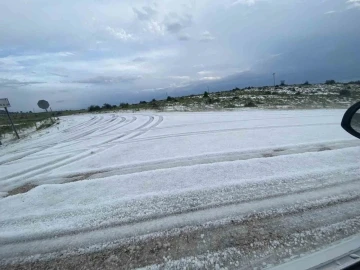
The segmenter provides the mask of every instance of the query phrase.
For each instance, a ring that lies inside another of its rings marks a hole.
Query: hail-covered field
[[[349,135],[339,126],[344,110],[295,110],[291,111],[247,110],[229,112],[173,113],[140,112],[135,114],[118,113],[90,114],[62,117],[60,124],[27,137],[19,142],[2,145],[0,150],[0,264],[15,268],[19,263],[38,268],[59,265],[65,268],[78,264],[89,269],[142,267],[159,268],[213,268],[267,267],[354,235],[360,232],[360,142]]]

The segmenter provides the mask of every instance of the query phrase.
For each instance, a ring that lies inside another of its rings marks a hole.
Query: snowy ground
[[[233,112],[106,114],[61,117],[61,124],[35,134],[19,142],[2,146],[0,150],[0,260],[2,264],[27,260],[29,256],[43,254],[32,259],[56,257],[60,254],[71,254],[73,258],[87,252],[103,252],[104,248],[116,250],[119,246],[125,247],[102,261],[108,266],[108,260],[125,268],[150,265],[154,268],[193,266],[206,267],[225,266],[230,269],[255,265],[265,267],[287,258],[325,245],[360,232],[360,185],[359,178],[360,142],[341,130],[340,123],[344,110],[312,110],[290,111],[245,110]],[[125,262],[126,244],[133,256]],[[137,252],[143,256],[148,251],[147,259],[136,259]]]

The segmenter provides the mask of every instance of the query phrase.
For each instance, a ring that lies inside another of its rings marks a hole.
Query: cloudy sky
[[[360,0],[156,0],[152,1],[122,0],[0,0],[0,98],[7,97],[12,104],[12,110],[32,110],[40,98],[49,101],[53,109],[83,108],[93,104],[132,102],[194,92],[203,92],[208,86],[211,92],[252,85],[272,84],[272,73],[276,72],[278,80],[284,79],[287,83],[320,82],[326,79],[335,79],[341,81],[360,79]]]

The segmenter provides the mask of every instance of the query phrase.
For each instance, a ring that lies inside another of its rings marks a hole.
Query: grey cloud
[[[118,39],[124,41],[134,40],[137,38],[134,38],[133,34],[129,33],[123,29],[115,29],[111,27],[107,26],[105,29],[107,32],[109,34],[116,39]]]
[[[180,15],[172,13],[171,15],[170,13],[164,23],[167,31],[171,33],[176,34],[178,33],[185,28],[191,26],[192,22],[192,15],[190,14],[185,14],[180,16]]]
[[[59,76],[57,77],[62,77],[66,78],[70,76],[63,74],[62,74],[51,72],[49,72],[50,75]]]
[[[132,60],[134,62],[144,62],[148,59],[145,57],[137,57]]]
[[[241,4],[249,6],[251,6],[255,4],[256,0],[238,0],[234,1],[231,5],[232,6],[236,5]]]
[[[133,10],[134,12],[137,16],[139,20],[143,20],[144,21],[149,20],[156,14],[156,10],[149,6],[144,6],[141,10],[133,7]]]
[[[141,79],[141,76],[121,75],[123,76],[117,76],[113,77],[109,76],[99,76],[82,80],[74,81],[74,83],[93,84],[108,84],[127,83],[132,82]]]
[[[35,81],[21,81],[14,79],[8,79],[0,78],[0,86],[5,87],[25,86],[35,84],[40,84],[45,82]]]
[[[215,38],[215,37],[211,35],[209,31],[206,31],[202,33],[200,39],[201,42],[209,42],[214,40]]]
[[[186,41],[190,40],[190,35],[186,33],[185,33],[178,35],[178,39],[181,41]]]
[[[346,3],[348,4],[348,8],[359,8],[360,10],[360,0],[348,0]]]
[[[170,23],[166,25],[167,32],[168,31],[172,33],[177,33],[184,27],[181,23],[177,22],[173,22],[175,23]]]
[[[150,7],[136,6],[132,0],[112,1],[81,1],[75,6],[71,0],[56,1],[56,5],[44,5],[45,1],[31,1],[26,5],[19,5],[15,0],[1,0],[6,9],[0,9],[2,23],[10,27],[0,27],[0,79],[0,92],[10,98],[13,106],[25,111],[29,99],[33,104],[53,93],[53,104],[58,100],[67,100],[56,105],[63,108],[77,108],[96,103],[118,101],[154,99],[162,88],[181,83],[194,84],[193,80],[204,79],[186,89],[177,88],[180,94],[193,91],[205,91],[208,84],[211,90],[231,89],[237,86],[272,84],[272,71],[288,82],[317,82],[332,78],[339,80],[358,78],[360,73],[358,48],[360,47],[359,16],[360,9],[354,8],[357,1],[345,0],[310,1],[228,0],[224,1],[190,0],[193,6],[184,6],[182,1],[169,0],[165,1],[157,0]],[[232,77],[226,76],[248,68],[253,72]],[[140,89],[155,89],[146,96]],[[202,70],[213,70],[211,74],[196,74]],[[328,11],[338,11],[331,15],[323,15]],[[239,3],[230,7],[225,4],[234,2]],[[294,16],[294,14],[306,14],[306,16]],[[275,58],[270,56],[283,53]],[[72,54],[55,52],[74,52]],[[188,41],[190,36],[195,42]],[[65,18],[60,21],[53,18]],[[141,79],[134,75],[142,75]]]

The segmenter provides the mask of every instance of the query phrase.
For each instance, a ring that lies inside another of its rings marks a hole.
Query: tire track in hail
[[[114,127],[116,128],[114,129],[119,128],[119,125],[127,120],[126,118],[122,116],[118,116],[114,122],[114,120],[111,121],[112,125],[109,125],[101,130],[101,133],[99,133],[99,136],[103,135],[106,131],[106,133],[111,132]],[[119,117],[121,119],[118,121],[116,121]],[[112,123],[113,122],[115,123]]]
[[[78,156],[68,158],[62,161],[55,166],[51,166],[50,168],[42,169],[41,172],[37,172],[37,174],[43,174],[52,170],[57,169],[63,166],[68,165],[74,162],[76,162],[83,159],[88,157],[94,154],[93,150],[89,153],[84,154],[76,155]],[[134,120],[135,122],[137,118],[135,117],[130,121],[121,126],[121,128],[133,122]],[[96,154],[100,153],[106,150],[107,150],[107,148],[103,148],[103,149],[98,148],[96,151]],[[95,145],[98,146],[105,144],[103,143],[99,144],[101,145]],[[66,145],[67,148],[70,145]],[[144,124],[144,125],[148,123],[149,121]]]
[[[35,176],[37,174],[42,174],[66,165],[68,165],[75,161],[83,159],[91,155],[90,153],[85,155],[81,154],[80,155],[76,155],[77,159],[73,160],[72,156],[62,159],[56,160],[56,167],[53,163],[43,168],[43,165],[40,171],[38,166],[30,170],[26,170],[25,174],[29,178],[29,172],[31,176]],[[228,129],[226,130],[204,131],[197,132],[193,132],[181,134],[169,135],[154,137],[129,141],[129,142],[146,141],[156,139],[160,139],[169,137],[188,136],[188,135],[203,134],[218,132],[226,132],[230,130]],[[163,116],[160,116],[157,122],[153,125],[146,129],[145,129],[131,137],[116,143],[127,143],[127,140],[141,135],[160,124],[163,120]],[[154,116],[148,116],[149,120],[140,126],[121,135],[120,138],[139,130],[144,128],[151,124],[154,120]],[[187,166],[188,163],[186,161],[182,163],[175,162],[179,166]],[[168,169],[169,163],[163,162],[163,166]],[[108,145],[108,141],[107,141],[96,146]],[[106,150],[107,148],[102,149],[98,149],[97,153],[99,153]],[[147,170],[153,170],[155,165],[148,165],[151,167]],[[21,173],[17,174],[15,175],[19,177],[25,177]],[[142,170],[146,170],[146,166],[141,165]],[[273,126],[276,128],[281,128],[285,126]],[[264,128],[270,128],[268,127],[257,127],[254,129]],[[243,129],[253,129],[255,128],[240,128],[241,131]],[[305,126],[303,125],[290,125],[293,126]],[[112,138],[110,141],[116,140],[116,138]],[[198,164],[204,164],[202,160]],[[170,167],[177,167],[172,164]],[[35,171],[35,174],[32,174],[31,171]],[[229,129],[232,130],[239,130],[239,129]],[[46,146],[45,149],[49,148],[49,146]],[[230,161],[234,158],[230,157]],[[69,158],[70,162],[66,162]],[[43,148],[39,151],[45,150]],[[224,161],[227,161],[226,157]],[[13,179],[13,177],[10,178]]]
[[[26,174],[35,170],[37,170],[47,166],[63,160],[70,157],[69,154],[68,156],[59,158],[43,163],[39,165],[34,166],[23,170],[22,171],[18,171],[14,173],[10,174],[0,178],[0,181],[6,180],[10,180],[18,176],[20,176]]]
[[[92,129],[88,130],[84,130],[84,132],[76,135],[72,137],[66,139],[60,142],[67,142],[76,140],[80,138],[83,138],[95,132],[101,128],[102,127],[106,125],[111,122],[112,119],[110,118],[106,120],[101,122],[93,127]]]
[[[61,140],[60,141],[55,138],[51,139],[51,140],[46,142],[46,144],[42,144],[41,146],[35,147],[37,148],[42,147],[37,151],[34,153],[40,152],[46,149],[48,149],[56,145],[60,144],[69,140],[73,140],[77,138],[75,137],[82,136],[88,132],[89,131],[84,131],[87,129],[83,128],[80,130],[76,131],[77,133],[84,132],[81,134],[77,134],[74,136],[74,134],[70,133],[68,134],[70,135]],[[95,124],[99,124],[97,123],[101,122],[104,117],[102,116],[98,119],[92,124],[86,127],[88,128],[94,125]],[[37,140],[40,140],[40,142],[42,138],[41,138]],[[71,137],[72,135],[73,137]]]
[[[27,148],[27,150],[37,149],[40,147],[47,147],[52,145],[55,143],[61,143],[55,138],[53,138],[53,136],[58,134],[63,133],[63,131],[59,131],[61,132],[51,134],[51,136],[46,142],[41,144],[40,146],[32,147]],[[32,140],[33,144],[35,144],[38,142],[42,142],[44,138],[41,136],[40,138],[36,138]],[[81,125],[86,123],[90,121],[93,122],[94,118],[98,123],[98,120],[96,116],[92,118],[84,123],[81,124]],[[19,149],[17,149],[13,152],[8,152],[8,154],[14,153],[19,151]],[[66,138],[68,138],[67,136]]]
[[[24,152],[20,154],[15,156],[8,159],[6,159],[0,162],[0,166],[3,165],[8,164],[14,161],[20,160],[33,154],[35,154],[39,152],[39,151],[37,148],[36,150],[32,150],[24,153]]]
[[[83,159],[88,157],[94,154],[94,152],[89,150],[85,153],[82,153],[74,156],[70,155],[62,158],[51,161],[52,162],[45,163],[45,167],[44,168],[44,163],[31,168],[21,172],[15,174],[9,177],[9,176],[6,177],[8,181],[12,182],[16,179],[21,180],[25,177],[29,178],[30,177],[37,176],[45,173],[50,172],[50,171]],[[98,149],[97,148],[96,153],[100,153],[103,151],[107,150],[107,148],[103,148],[105,149]],[[136,120],[136,116],[134,120],[134,117],[133,120],[122,126],[124,126]],[[144,125],[152,122],[152,119],[151,121],[147,121]],[[34,179],[28,179],[27,183],[28,182],[29,182]],[[66,145],[67,148],[70,145]],[[46,147],[47,150],[50,147]]]
[[[28,148],[26,153],[22,153],[18,155],[15,157],[0,162],[0,165],[8,164],[9,163],[17,160],[21,160],[21,159],[30,155],[36,154],[41,152],[63,142],[64,141],[59,141],[55,139],[53,139],[51,140],[46,142],[46,144],[43,144],[39,146],[33,147]],[[40,141],[44,138],[41,138],[33,140],[33,141],[35,145],[37,141]],[[93,117],[93,118],[89,120],[82,124],[86,124],[90,121],[93,121],[96,117]],[[14,152],[12,152],[7,153],[10,154]]]
[[[138,134],[135,134],[135,136],[139,136],[145,133],[151,129],[151,128],[156,126],[160,124],[163,120],[163,116],[159,116],[159,118],[154,125],[144,130]],[[128,134],[132,134],[131,133],[149,125],[149,124],[153,122],[154,118],[153,119],[151,115],[150,118],[147,122],[133,130],[128,131]],[[114,129],[115,130],[123,127],[133,122],[138,118],[134,117],[133,118],[133,119],[124,125],[121,126]],[[103,142],[97,145],[94,146],[99,147],[100,147],[107,144],[107,140],[106,142]],[[61,149],[61,148],[70,146],[71,145],[79,143],[77,142],[76,142],[72,144],[66,144],[65,146],[57,148],[57,149]],[[106,148],[96,151],[96,153],[99,153],[103,151],[107,150],[107,146]],[[125,135],[121,135],[120,138],[126,136],[127,134]],[[96,136],[101,136],[101,134],[100,134]],[[114,138],[110,139],[113,140]],[[107,132],[109,132],[108,130]],[[87,139],[89,139],[88,137]],[[126,139],[128,139],[127,137]]]
[[[120,129],[130,124],[131,124],[137,120],[137,118],[136,116],[132,116],[131,120],[130,120],[122,125],[119,126],[114,128],[110,131],[108,129],[107,133],[112,132],[116,130]],[[75,145],[78,144],[78,141],[71,144],[65,144],[67,145],[57,147],[57,149],[61,149],[67,147],[71,145]],[[107,141],[96,144],[92,146],[94,147],[99,147],[105,144],[106,144]],[[119,136],[116,136],[116,138],[125,136],[123,134]],[[91,136],[89,137],[86,138],[89,139],[94,138]],[[97,137],[99,136],[98,134]],[[114,138],[110,139],[111,140]]]
[[[337,168],[327,172],[319,170],[303,175],[294,174],[283,176],[277,176],[267,177],[260,182],[256,182],[236,183],[232,182],[225,185],[212,186],[208,188],[199,190],[182,191],[174,194],[166,194],[152,197],[148,206],[144,205],[143,201],[148,199],[146,195],[138,198],[138,201],[133,203],[138,205],[138,207],[145,210],[146,207],[161,208],[166,209],[172,215],[176,215],[180,213],[202,210],[236,204],[268,199],[282,196],[286,196],[290,193],[295,194],[305,193],[314,189],[331,188],[335,189],[335,187],[345,185],[352,185],[360,182],[360,179],[357,174],[358,171],[356,166],[349,166],[345,169],[352,173],[346,178],[338,178],[343,172],[343,168]],[[111,211],[111,215],[118,217],[122,216],[127,220],[125,223],[131,223],[128,218],[133,214],[125,212],[123,209],[116,206],[114,209],[115,212]],[[78,211],[74,211],[68,216],[86,215],[93,209],[85,210],[83,209]],[[54,213],[45,217],[48,219],[41,218],[44,221],[51,220],[59,214]],[[31,223],[33,220],[33,216],[29,216],[20,218],[24,221]],[[16,217],[13,221],[13,225],[17,224],[18,220]],[[156,213],[153,217],[159,217]]]
[[[125,139],[128,140],[129,140],[139,136],[143,135],[149,131],[150,130],[157,127],[159,125],[163,122],[163,116],[159,115],[157,115],[158,119],[154,124],[149,127],[146,128],[142,130],[142,131],[127,138]]]
[[[211,130],[201,131],[187,132],[174,134],[170,134],[154,136],[149,137],[141,139],[138,139],[121,142],[122,143],[135,143],[139,142],[156,140],[163,139],[180,137],[207,134],[212,134],[228,132],[246,130],[253,130],[272,129],[298,127],[324,126],[331,125],[338,125],[336,126],[340,125],[336,122],[337,123],[330,123],[314,124],[292,125],[287,125],[267,126],[251,127],[235,128],[227,129]]]
[[[45,167],[44,164],[43,164],[33,167],[30,169],[25,171],[25,173],[17,173],[15,176],[11,177],[6,177],[6,179],[2,183],[3,188],[5,189],[10,186],[12,186],[12,183],[15,181],[21,182],[23,184],[28,183],[34,181],[33,176],[38,176],[45,173],[50,171],[61,167],[86,158],[92,155],[93,154],[89,151],[85,152],[87,153],[83,153],[73,156],[75,155],[70,155],[45,163]]]
[[[289,155],[327,151],[356,147],[360,147],[360,144],[356,141],[341,141],[334,143],[322,143],[303,145],[291,147],[291,146],[268,148],[251,151],[240,151],[192,156],[183,158],[165,159],[156,161],[144,162],[128,165],[121,166],[116,168],[112,167],[108,168],[103,168],[100,170],[87,171],[86,173],[65,175],[61,175],[62,181],[68,182],[72,180],[98,179],[113,176],[117,176],[135,173],[165,169],[171,169],[175,168],[199,165],[214,164],[222,162],[228,162],[246,160],[258,158],[270,158]]]
[[[61,141],[56,141],[55,143],[47,142],[47,144],[42,146],[41,148],[21,156],[21,158],[16,158],[16,160],[20,160],[20,159],[25,157],[31,155],[38,153],[42,151],[50,148],[54,146],[62,143],[67,141],[69,139],[67,138]],[[27,173],[33,170],[35,170],[41,167],[45,164],[45,165],[53,163],[54,161],[57,162],[63,160],[64,158],[62,157],[42,164],[31,168],[32,169],[27,169],[23,171],[12,174],[7,176],[8,177],[10,176],[11,178],[15,176],[21,175],[23,173]],[[2,165],[10,162],[13,160],[9,160],[11,161],[8,161],[0,163],[0,165]],[[100,119],[103,119],[103,117],[100,117]],[[97,124],[100,121],[96,121]]]
[[[88,125],[89,123],[90,121],[90,124],[93,120],[97,119],[97,116],[95,116],[89,119],[89,120],[78,124],[70,127],[66,129],[63,130],[62,133],[66,133],[72,130],[72,129],[76,129],[85,125]]]
[[[130,263],[136,268],[148,266],[152,264],[160,264],[164,266],[160,269],[174,268],[173,260],[184,258],[190,255],[199,258],[204,254],[203,260],[209,261],[209,254],[223,252],[222,256],[225,261],[220,264],[232,262],[243,259],[245,254],[255,254],[264,253],[263,248],[257,249],[249,245],[249,240],[260,241],[262,247],[269,247],[270,249],[267,253],[278,257],[281,250],[275,249],[274,241],[285,247],[291,247],[295,254],[303,253],[304,243],[314,242],[313,235],[322,235],[327,242],[316,241],[317,248],[327,247],[333,242],[358,233],[357,227],[360,221],[360,216],[354,207],[356,201],[342,202],[336,205],[326,204],[305,208],[288,209],[281,215],[273,215],[266,211],[262,211],[257,214],[250,214],[244,217],[224,220],[218,222],[180,228],[160,233],[146,234],[130,238],[125,236],[118,240],[100,241],[95,232],[95,237],[97,242],[95,246],[90,243],[86,246],[88,252],[79,253],[79,245],[82,241],[77,241],[76,245],[67,246],[63,243],[69,243],[71,236],[55,239],[50,243],[50,248],[39,249],[39,247],[47,247],[46,242],[50,240],[26,242],[7,245],[6,250],[0,251],[0,265],[13,269],[35,268],[45,270],[52,268],[56,264],[71,268],[75,265],[83,265],[84,261],[91,262],[84,268],[98,269],[99,265],[105,267],[103,258],[107,258],[114,254],[119,255],[119,262],[126,266]],[[230,248],[229,243],[235,243],[236,247],[242,249],[234,259],[231,253],[225,252]],[[164,258],[162,254],[167,254],[174,259],[169,261],[171,265],[163,264]],[[204,243],[215,243],[215,246],[204,245],[199,249],[199,239]],[[138,250],[133,253],[133,260],[129,261],[128,250]],[[80,238],[94,238],[90,235],[79,235]],[[241,268],[248,269],[250,265],[246,262]],[[137,259],[145,257],[145,264]],[[346,211],[342,211],[340,215],[335,214],[343,209],[350,209]],[[209,262],[208,268],[212,268],[214,262]],[[317,214],[321,214],[322,218],[314,219]],[[166,253],[161,250],[161,246],[165,246]],[[189,263],[187,268],[192,268],[194,264]],[[322,208],[326,211],[327,215],[323,216]],[[262,259],[258,266],[263,268]],[[184,263],[176,265],[185,268]],[[183,251],[179,253],[179,243]],[[152,252],[159,249],[160,254]],[[286,218],[287,227],[283,227]],[[289,237],[292,237],[293,241],[289,243]],[[117,235],[115,230],[112,230],[113,235]],[[31,257],[36,252],[37,258]],[[299,225],[299,217],[303,221]],[[342,232],[340,236],[338,234],[340,228]],[[334,234],[339,236],[335,239],[333,238]],[[293,246],[299,248],[295,252]],[[303,238],[300,233],[308,236]],[[16,255],[10,252],[16,250]],[[310,228],[304,224],[311,224]],[[265,260],[270,261],[267,255]],[[252,229],[248,231],[250,224]],[[277,264],[276,260],[273,265]]]
[[[122,125],[120,125],[114,128],[110,131],[107,131],[107,133],[112,132],[112,131],[120,129],[132,123],[138,119],[134,116],[132,116],[131,120],[130,120]],[[66,144],[61,146],[61,145],[56,146],[56,149],[68,148],[66,147],[73,145],[77,145],[81,140],[77,140],[77,141],[72,143],[68,143]],[[100,146],[104,143],[99,143],[101,144],[96,144],[92,146],[94,147]],[[93,136],[89,136],[85,139],[88,140],[94,137]],[[99,137],[100,135],[96,135],[96,137]],[[125,121],[128,119],[124,118],[126,119]],[[123,123],[123,122],[124,121],[120,122]],[[102,135],[104,134],[100,134]]]
[[[235,120],[222,121],[208,122],[194,123],[188,124],[184,124],[168,126],[157,128],[155,129],[160,130],[165,129],[182,127],[191,126],[195,126],[213,124],[231,123],[242,122],[247,122],[259,120],[270,120],[289,119],[298,119],[298,117],[288,116],[290,117],[282,117],[262,118],[243,119]],[[328,117],[333,117],[337,115],[331,114],[333,115],[328,114],[330,115],[320,115],[312,116],[314,115],[306,116],[302,116],[302,118],[309,118]]]
[[[80,129],[78,128],[73,131],[67,132],[65,133],[69,133],[71,134],[75,133],[79,133],[83,131],[84,129],[88,129],[88,128],[98,124],[100,121],[101,123],[104,117],[102,116],[95,116],[93,119],[95,120],[90,123],[86,123],[86,122],[82,125]]]
[[[77,131],[73,133],[77,133],[75,134],[71,133],[71,134],[63,139],[59,141],[60,140],[53,139],[53,142],[48,143],[43,147],[46,149],[50,148],[54,146],[62,144],[62,143],[70,141],[75,140],[78,138],[81,138],[95,131],[101,126],[106,125],[110,120],[111,122],[111,118],[106,120],[107,121],[103,122],[102,121],[105,118],[102,116],[100,117],[101,121],[97,121],[96,122],[96,127],[89,130],[86,129],[90,127],[95,125],[94,124],[90,125],[85,128],[80,129],[82,130],[77,130]]]
[[[110,212],[115,220],[107,220],[95,226],[91,223],[86,227],[81,227],[69,229],[57,233],[57,238],[67,236],[85,233],[101,232],[103,230],[114,228],[120,228],[126,226],[136,226],[145,223],[164,220],[164,222],[159,222],[166,224],[165,220],[173,220],[168,227],[178,226],[174,219],[178,221],[182,220],[182,226],[189,223],[188,217],[192,219],[192,223],[196,223],[203,219],[203,215],[207,221],[214,221],[229,217],[227,211],[232,211],[234,215],[245,217],[252,215],[257,207],[257,212],[262,211],[268,211],[269,216],[274,216],[283,215],[287,213],[302,212],[307,210],[327,207],[344,203],[360,201],[360,193],[350,191],[359,183],[359,179],[353,179],[342,185],[348,186],[346,194],[340,194],[337,188],[340,184],[335,181],[331,184],[325,185],[310,186],[296,190],[280,191],[272,195],[260,197],[255,197],[249,194],[248,200],[240,199],[236,201],[231,201],[220,204],[212,205],[207,205],[178,210],[175,204],[172,208],[160,214],[152,214],[145,216],[139,216],[130,209],[121,215],[117,215],[125,208],[118,205],[115,212]],[[22,242],[24,243],[41,240],[45,240],[53,238],[54,232],[50,231],[40,235],[34,234],[25,238],[23,236],[7,238],[3,237],[2,244],[9,244]],[[147,201],[146,205],[160,209],[163,204],[162,200],[158,200],[156,205]],[[55,218],[50,216],[41,217],[42,223]],[[22,220],[33,224],[34,220],[30,217],[23,217]],[[10,224],[16,225],[20,220],[15,219],[5,221]],[[70,212],[68,216],[77,216],[75,212]],[[310,199],[304,199],[304,194],[309,194]],[[331,190],[330,194],[324,197],[324,193]],[[119,220],[118,216],[126,216],[123,220]],[[285,204],[281,202],[293,201],[289,204]],[[1,222],[0,226],[3,227],[5,223]],[[217,212],[214,218],[211,214]],[[132,218],[128,218],[129,213]],[[79,214],[84,215],[83,211]],[[65,213],[62,213],[63,219]],[[259,216],[259,213],[254,214]]]
[[[25,173],[18,173],[14,176],[8,177],[10,176],[7,176],[7,180],[11,182],[18,178],[21,178],[17,180],[21,180],[25,177],[29,177],[38,176],[45,173],[49,172],[52,170],[57,169],[63,166],[71,164],[71,163],[79,161],[92,155],[93,155],[93,151],[89,152],[88,150],[87,153],[74,156],[67,156],[66,158],[62,158],[58,160],[54,163],[54,161],[50,162],[50,164],[44,166],[44,164],[37,166],[36,166],[29,170],[26,170]],[[154,116],[149,116],[149,120],[129,133],[136,131],[145,127],[151,124],[154,120]],[[96,154],[100,153],[106,150],[107,150],[107,146],[106,148],[96,150]],[[163,118],[159,117],[158,121],[154,124],[159,125],[163,120]],[[140,133],[142,134],[148,131],[151,127],[148,129]],[[96,146],[104,145],[106,143],[100,143],[102,144]]]
[[[150,118],[143,124],[139,126],[134,129],[128,131],[118,136],[116,136],[98,145],[107,145],[111,142],[113,142],[117,140],[125,137],[132,133],[137,131],[145,127],[150,124],[154,121],[154,116],[144,115]],[[128,138],[121,140],[122,141],[128,140],[126,139]]]
[[[100,116],[91,124],[74,132],[68,133],[68,135],[63,139],[59,141],[57,138],[52,138],[49,140],[45,142],[46,143],[39,146],[45,149],[46,149],[53,146],[57,144],[60,144],[68,140],[74,138],[70,136],[77,136],[78,136],[80,132],[86,132],[86,129],[102,121],[104,117],[102,116]],[[40,138],[36,140],[33,142],[40,141],[44,138]],[[61,133],[60,131],[59,133]],[[40,151],[42,151],[41,149]],[[74,134],[75,132],[75,135]]]

